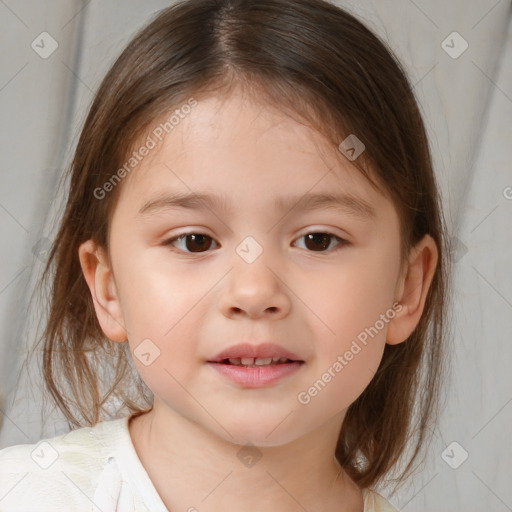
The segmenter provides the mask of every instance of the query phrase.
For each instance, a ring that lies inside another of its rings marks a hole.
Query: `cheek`
[[[371,253],[346,260],[322,279],[314,281],[320,286],[310,286],[308,293],[309,300],[308,306],[323,322],[327,346],[334,345],[338,350],[365,329],[372,326],[387,312],[394,302],[394,296],[398,273],[398,263],[391,257],[387,258]],[[384,327],[384,332],[387,327],[387,322]],[[383,330],[381,325],[378,330]]]
[[[338,413],[343,412],[358,398],[368,385],[374,376],[376,370],[381,359],[384,345],[370,347],[361,347],[349,362],[341,353],[342,360],[335,359],[330,365],[319,372],[317,378],[311,381],[308,387],[304,388],[297,396],[298,406],[303,408],[308,414],[303,416],[313,422],[318,418],[331,417]]]
[[[137,332],[140,336],[150,332],[158,338],[166,337],[179,327],[180,320],[195,309],[195,306],[206,293],[211,285],[203,279],[195,278],[193,273],[174,268],[163,252],[155,251],[156,255],[146,259],[142,252],[139,257],[134,253],[133,257],[127,258],[119,265],[119,282],[123,284],[120,292],[123,311],[130,331]]]
[[[312,301],[307,305],[323,322],[316,321],[318,349],[309,390],[305,389],[304,401],[316,408],[318,412],[329,410],[331,414],[347,407],[362,393],[373,377],[379,366],[385,346],[387,329],[390,321],[394,316],[393,308],[394,294],[399,267],[398,252],[392,247],[381,247],[379,251],[360,253],[344,260],[344,264],[340,264],[336,272],[331,272],[329,279],[314,281],[319,284],[310,295]]]
[[[131,262],[128,258],[123,265],[119,265],[118,277],[123,286],[119,290],[124,318],[131,351],[135,365],[142,378],[152,390],[163,382],[170,384],[176,384],[171,375],[181,382],[186,378],[187,370],[198,358],[197,338],[193,334],[197,332],[198,321],[205,313],[206,301],[202,301],[212,284],[198,278],[196,283],[190,274],[167,271],[160,265],[146,265],[139,259],[133,258]]]
[[[197,338],[193,335],[196,331],[197,319],[192,315],[177,314],[174,318],[167,314],[167,318],[172,321],[163,323],[144,326],[138,326],[129,340],[130,348],[135,366],[140,376],[153,393],[169,403],[186,403],[189,396],[182,390],[192,388],[195,374],[201,360],[198,351]],[[141,323],[146,320],[142,311],[141,313]],[[146,316],[151,313],[147,312]]]
[[[298,402],[311,408],[311,414],[331,416],[345,409],[358,398],[373,378],[380,364],[385,346],[387,327],[394,311],[390,310],[390,294],[384,289],[376,290],[377,286],[367,273],[365,279],[357,279],[357,276],[348,276],[342,280],[344,285],[343,292],[332,283],[329,292],[337,297],[336,301],[327,301],[322,316],[329,328],[318,328],[316,337],[318,346],[308,381],[303,389],[303,395],[298,397]]]

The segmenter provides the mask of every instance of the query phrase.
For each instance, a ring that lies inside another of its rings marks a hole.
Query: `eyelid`
[[[331,254],[341,249],[346,246],[351,245],[350,241],[343,237],[338,235],[331,231],[323,229],[313,229],[305,232],[294,239],[294,241],[298,240],[309,234],[318,233],[325,234],[329,236],[338,241],[337,245],[331,249],[323,251],[305,251],[313,254],[317,253],[322,254]]]
[[[294,238],[293,242],[298,240],[309,234],[325,234],[338,241],[337,245],[334,248],[322,251],[310,251],[306,250],[306,252],[315,253],[317,252],[321,254],[325,253],[327,254],[335,252],[340,249],[351,244],[351,242],[346,238],[335,233],[331,230],[323,228],[315,228],[313,227],[304,232],[300,235]],[[201,235],[210,238],[217,246],[221,246],[214,237],[207,234],[199,229],[189,230],[190,231],[181,232],[169,238],[166,238],[163,242],[163,246],[172,246],[173,242],[174,242],[189,235]],[[183,254],[205,254],[212,251],[208,250],[202,252],[198,252],[196,253],[174,248],[172,250]]]
[[[336,228],[328,226],[313,226],[309,227],[299,235],[296,238],[312,233],[321,233],[328,234],[346,241],[348,242],[350,237],[349,234],[339,228]],[[337,232],[342,231],[341,234],[337,234],[336,230]]]
[[[167,246],[172,246],[172,243],[176,241],[189,235],[200,235],[205,236],[211,239],[217,246],[221,246],[220,245],[215,238],[200,230],[196,229],[190,231],[178,233],[178,234],[165,239],[162,243],[162,245]],[[191,252],[183,251],[179,249],[173,249],[181,253],[188,254],[206,254],[210,250],[203,252],[195,253]]]

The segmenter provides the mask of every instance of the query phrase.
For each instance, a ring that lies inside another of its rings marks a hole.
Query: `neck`
[[[363,512],[363,502],[360,489],[348,476],[335,459],[328,443],[313,448],[309,439],[300,439],[286,445],[268,447],[242,446],[225,441],[175,413],[158,414],[154,409],[148,413],[134,418],[129,423],[130,433],[136,452],[166,507],[170,510],[207,510],[212,512],[244,510],[249,502],[253,512],[267,511],[294,512],[300,508],[311,511]],[[329,424],[322,435],[336,433]],[[322,439],[316,432],[315,439]]]

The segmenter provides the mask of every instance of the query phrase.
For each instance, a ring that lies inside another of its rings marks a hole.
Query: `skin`
[[[150,339],[161,353],[148,367],[134,356],[137,370],[155,396],[153,410],[130,421],[130,434],[139,457],[168,510],[234,511],[246,509],[249,502],[253,511],[339,510],[352,512],[364,510],[361,491],[334,460],[334,451],[346,408],[363,392],[380,364],[385,344],[403,343],[419,322],[437,261],[437,247],[429,235],[413,248],[401,266],[399,218],[393,204],[384,192],[377,191],[336,148],[332,148],[320,134],[285,115],[235,92],[227,98],[202,100],[122,183],[121,193],[109,230],[110,254],[90,240],[80,246],[79,257],[104,334],[114,342],[128,342],[132,353],[144,339]],[[247,389],[229,382],[205,363],[220,351],[241,341],[273,341],[298,354],[305,362],[298,372],[267,388]],[[374,208],[376,217],[364,218],[328,207],[307,212],[294,208],[275,210],[274,201],[281,196],[338,191],[362,198]],[[298,394],[308,389],[351,345],[356,336],[379,319],[397,301],[401,311],[307,404],[298,403]],[[170,209],[144,216],[138,214],[140,207],[160,193],[170,191],[226,194],[230,211]],[[235,248],[249,235],[262,247],[263,253],[251,264],[240,257]],[[212,238],[191,247],[203,252],[187,252],[186,239],[165,245],[166,241],[185,232],[205,234]],[[328,238],[326,250],[319,243],[307,245],[304,234],[329,232],[350,242],[340,247],[335,237]],[[249,442],[261,458],[253,467],[246,467],[236,455]]]

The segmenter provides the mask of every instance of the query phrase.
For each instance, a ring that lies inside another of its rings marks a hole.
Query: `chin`
[[[255,416],[247,415],[237,423],[231,422],[221,422],[225,430],[217,426],[215,428],[215,433],[228,442],[238,446],[252,445],[260,447],[270,447],[281,446],[291,442],[300,437],[301,435],[297,430],[297,424],[295,423],[293,432],[291,431],[290,416],[284,422],[282,416],[273,418],[269,416],[263,420]]]

